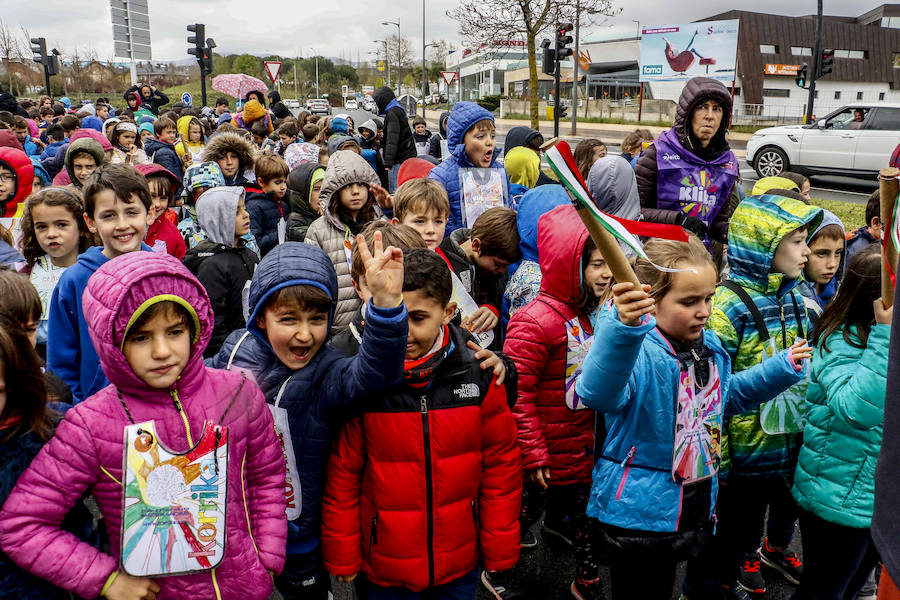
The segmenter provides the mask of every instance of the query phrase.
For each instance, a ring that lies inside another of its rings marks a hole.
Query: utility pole
[[[425,12],[425,0],[422,0],[422,65],[422,115],[424,119],[426,115],[426,104],[425,99],[427,92],[426,55],[425,57],[426,49],[425,26],[426,13]]]
[[[580,58],[579,49],[580,25],[580,1],[576,0],[576,15],[574,35],[574,39],[575,45],[573,61],[572,98],[572,117],[570,134],[574,137],[577,133],[578,97],[578,77],[580,65],[579,58]],[[584,101],[587,102],[587,97]]]
[[[804,121],[811,124],[814,111],[814,105],[816,85],[816,80],[819,75],[822,49],[823,11],[823,0],[818,0],[817,5],[817,25],[815,45],[813,52],[812,76],[810,80],[807,109]]]

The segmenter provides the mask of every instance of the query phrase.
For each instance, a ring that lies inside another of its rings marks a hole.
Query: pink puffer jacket
[[[139,252],[127,254],[106,263],[89,279],[83,303],[91,335],[103,369],[112,384],[70,410],[55,433],[22,476],[0,512],[0,546],[18,565],[84,598],[98,597],[110,574],[119,569],[122,506],[123,430],[131,422],[116,393],[121,395],[135,423],[153,419],[161,443],[176,453],[189,450],[185,417],[195,444],[206,419],[228,427],[228,451],[225,558],[213,571],[155,579],[160,586],[159,599],[267,599],[272,591],[271,572],[280,572],[284,565],[287,529],[284,498],[285,463],[263,395],[252,381],[243,381],[241,374],[209,369],[202,363],[202,353],[210,337],[214,317],[204,288],[176,258],[163,254]],[[148,388],[132,371],[119,348],[127,322],[144,301],[162,294],[174,294],[194,306],[201,328],[187,365],[173,391]],[[112,548],[112,556],[103,553],[60,529],[61,519],[86,490],[94,496],[104,517]],[[183,413],[176,408],[175,397],[181,400]],[[233,397],[234,401],[223,420],[223,414]]]

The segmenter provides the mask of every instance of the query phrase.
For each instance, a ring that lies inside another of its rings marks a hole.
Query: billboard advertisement
[[[739,20],[731,20],[698,22],[686,24],[642,28],[640,59],[640,81],[686,81],[693,77],[703,76],[723,81],[734,81]]]

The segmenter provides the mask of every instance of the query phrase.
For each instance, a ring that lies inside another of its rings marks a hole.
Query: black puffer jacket
[[[141,101],[141,107],[147,108],[155,115],[159,115],[160,107],[169,103],[170,101],[167,95],[160,91],[144,84],[140,86],[135,85],[130,87],[122,96],[127,100],[128,94],[133,92],[139,94]],[[152,92],[150,98],[144,98],[142,92],[144,87],[151,89]]]
[[[237,247],[229,247],[206,240],[189,250],[183,260],[184,265],[194,274],[207,291],[211,301],[215,319],[211,338],[204,353],[205,359],[216,355],[230,332],[245,327],[242,297],[243,291],[259,261],[258,256],[243,243]]]
[[[8,92],[2,92],[0,95],[0,110],[8,111],[15,115],[21,116],[26,119],[30,117],[27,112],[17,101],[15,96]]]
[[[289,173],[287,183],[288,187],[287,200],[290,212],[287,222],[287,229],[286,240],[303,242],[310,224],[321,215],[311,207],[309,202],[311,183],[314,173],[320,169],[324,171],[324,167],[316,163],[305,163],[296,167]]]
[[[390,169],[395,165],[402,164],[406,159],[416,157],[417,153],[405,110],[399,106],[387,107],[395,98],[395,94],[389,87],[385,86],[375,91],[373,97],[378,107],[379,114],[384,115],[384,130],[383,157],[385,168]]]
[[[732,110],[732,100],[728,91],[722,83],[705,77],[695,77],[686,84],[680,96],[672,129],[683,146],[701,158],[712,159],[731,149],[725,138]],[[643,216],[645,220],[662,223],[675,224],[679,212],[657,208],[657,160],[656,147],[652,144],[642,153],[635,166],[635,175],[637,180]],[[710,97],[723,106],[723,118],[720,127],[706,148],[702,147],[691,131],[690,122],[692,112],[697,105]],[[711,225],[709,237],[715,240],[724,240],[727,235],[728,223],[734,208],[739,202],[739,183],[733,186],[728,202],[718,214]]]
[[[449,111],[445,111],[440,114],[438,125],[438,132],[433,135],[429,141],[429,147],[428,154],[433,157],[439,160],[443,158],[441,151],[441,141],[446,140],[447,136],[446,128],[450,113]]]

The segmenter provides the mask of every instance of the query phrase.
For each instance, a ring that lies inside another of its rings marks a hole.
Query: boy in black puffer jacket
[[[296,167],[289,173],[287,181],[287,200],[290,212],[287,222],[287,229],[286,240],[302,242],[311,223],[322,215],[318,200],[326,168],[316,163],[305,163]]]
[[[255,252],[248,247],[242,236],[248,233],[250,228],[250,217],[244,206],[244,188],[237,186],[209,188],[196,202],[197,219],[207,239],[188,251],[183,261],[185,265],[198,279],[207,291],[211,301],[215,317],[212,335],[203,357],[210,357],[215,355],[230,332],[245,326],[243,299],[243,293],[252,276],[259,259]]]

